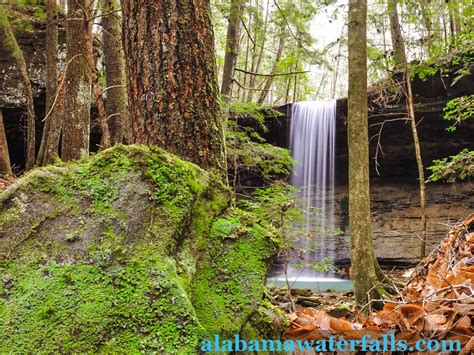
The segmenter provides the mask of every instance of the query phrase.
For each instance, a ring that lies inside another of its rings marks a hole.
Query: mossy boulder
[[[224,337],[240,333],[260,304],[264,290],[264,285],[269,257],[275,254],[278,240],[273,239],[273,235],[260,224],[256,215],[237,209],[230,209],[223,215],[215,219],[206,241],[208,245],[202,247],[205,251],[194,276],[193,283],[193,303],[202,325],[204,326],[209,335],[218,334]]]
[[[191,163],[185,162],[157,148],[140,146],[117,146],[84,160],[61,166],[36,169],[22,178],[0,195],[0,272],[3,281],[0,285],[0,352],[131,352],[196,353],[201,338],[213,333],[230,334],[244,328],[262,298],[267,262],[276,250],[276,242],[268,231],[259,224],[256,216],[237,210],[228,210],[229,193],[219,180]]]

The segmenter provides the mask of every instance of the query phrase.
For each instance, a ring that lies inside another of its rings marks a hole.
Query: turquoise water
[[[289,279],[290,286],[294,289],[310,289],[314,291],[322,291],[333,290],[337,291],[352,290],[353,284],[351,280],[347,280],[335,278],[327,278],[323,277],[319,278],[311,278],[302,277],[295,279]],[[271,277],[267,279],[267,286],[273,286],[286,287],[287,285],[284,277]]]

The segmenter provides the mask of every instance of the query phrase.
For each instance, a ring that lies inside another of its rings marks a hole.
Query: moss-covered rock
[[[252,215],[239,211],[225,212],[229,198],[228,190],[216,178],[194,165],[183,161],[159,149],[140,146],[118,146],[81,161],[62,166],[36,169],[21,179],[0,195],[0,271],[3,281],[0,285],[0,352],[131,352],[194,353],[201,337],[213,333],[232,333],[241,330],[261,299],[268,258],[275,252],[275,245],[270,236]]]
[[[252,314],[258,307],[262,299],[268,262],[268,258],[276,252],[276,241],[272,240],[272,236],[258,221],[255,215],[238,209],[230,209],[226,214],[215,220],[206,239],[206,244],[202,243],[200,249],[203,256],[193,280],[193,303],[199,318],[206,331],[211,334],[220,334],[225,337],[241,332]]]

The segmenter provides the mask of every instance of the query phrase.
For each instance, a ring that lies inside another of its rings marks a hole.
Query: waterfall
[[[313,250],[303,253],[303,260],[320,261],[334,258],[334,248],[327,244],[325,236],[334,234],[334,190],[335,168],[335,137],[336,99],[328,101],[311,101],[295,103],[292,106],[290,133],[290,149],[296,162],[291,175],[291,184],[301,190],[297,195],[297,205],[303,210],[304,223],[301,227],[308,236],[302,240],[304,250]],[[301,275],[302,271],[294,270],[292,272]]]

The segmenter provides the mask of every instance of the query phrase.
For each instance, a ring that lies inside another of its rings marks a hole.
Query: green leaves
[[[473,117],[474,115],[474,95],[467,95],[450,100],[446,105],[444,109],[444,119],[453,123],[451,126],[446,129],[451,132],[456,131],[458,125],[464,121]]]
[[[470,151],[465,149],[458,154],[442,159],[433,161],[434,165],[427,168],[432,171],[432,175],[428,177],[428,182],[434,182],[440,180],[445,180],[448,182],[453,183],[457,180],[463,180],[474,175],[474,151]]]

